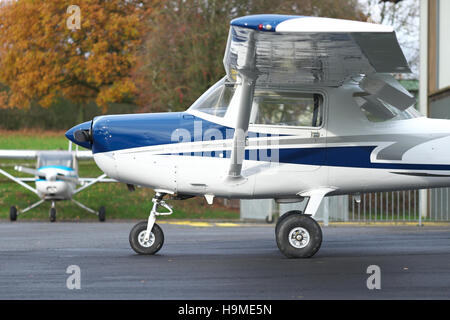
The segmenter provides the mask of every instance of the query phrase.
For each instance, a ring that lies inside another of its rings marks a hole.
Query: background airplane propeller
[[[68,177],[64,175],[57,173],[56,174],[52,172],[50,173],[44,173],[38,170],[21,166],[15,166],[15,170],[21,172],[27,173],[39,177],[40,179],[44,179],[50,181],[61,180],[78,184],[80,184],[80,181],[76,178],[72,177]]]

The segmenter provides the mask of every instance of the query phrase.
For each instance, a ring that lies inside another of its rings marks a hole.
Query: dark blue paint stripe
[[[303,148],[273,149],[246,150],[245,155],[245,160],[270,161],[293,164],[319,166],[330,166],[356,168],[391,169],[418,170],[450,171],[450,165],[416,164],[388,163],[375,163],[370,161],[371,154],[377,146],[353,146],[349,147],[335,147]],[[191,153],[172,153],[171,155],[199,156],[208,157],[218,157],[221,152],[223,157],[230,158],[231,151],[216,150],[214,151]],[[275,156],[278,151],[278,158]]]

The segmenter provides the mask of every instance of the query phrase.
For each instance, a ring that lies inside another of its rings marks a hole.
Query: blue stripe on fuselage
[[[307,148],[268,149],[250,150],[246,150],[245,155],[245,160],[266,161],[272,161],[281,163],[318,166],[329,166],[358,168],[391,169],[418,170],[450,171],[450,165],[416,164],[390,163],[376,163],[370,161],[371,154],[377,146],[351,146],[347,147],[329,147]],[[173,153],[170,155],[175,155],[213,157],[218,157],[221,152],[222,157],[229,158],[231,151],[217,150],[213,151],[192,153]]]
[[[203,130],[210,128],[215,128],[224,133],[227,128],[217,124],[203,120],[183,112],[174,112],[172,113],[163,113],[141,114],[106,116],[100,117],[94,120],[93,131],[93,137],[94,141],[92,151],[93,153],[106,152],[132,148],[171,144],[181,142],[178,138],[181,134],[180,130],[187,132],[191,135],[191,141],[198,141],[194,138],[202,139],[194,136],[194,120],[202,122]]]
[[[54,169],[59,169],[67,171],[74,171],[74,169],[66,166],[53,165],[49,165],[47,166],[43,166],[37,169],[38,170],[51,168]]]
[[[125,149],[162,145],[184,142],[205,141],[231,139],[234,134],[234,129],[212,122],[203,119],[184,112],[174,112],[172,113],[134,114],[126,115],[121,115],[103,116],[95,119],[93,126],[93,139],[92,152],[95,153],[115,151]],[[270,137],[270,134],[249,133],[249,137]]]
[[[214,140],[231,139],[235,129],[211,122],[184,112],[176,112],[172,113],[160,113],[105,116],[99,117],[94,121],[93,130],[94,143],[92,153],[108,152],[125,149],[171,144],[183,142],[206,141]],[[371,163],[370,158],[371,154],[378,145],[335,147],[331,145],[327,147],[275,149],[261,149],[257,151],[246,150],[246,160],[269,161],[272,156],[269,152],[279,152],[276,161],[282,163],[301,164],[305,165],[365,168],[390,169],[425,170],[435,170],[450,171],[450,165],[416,164],[388,163]],[[217,150],[213,151],[182,154],[173,152],[173,155],[216,156],[223,152],[222,157],[230,158],[230,151]],[[254,133],[250,132],[248,137],[269,137],[272,135]],[[212,133],[220,136],[214,139],[204,137]]]

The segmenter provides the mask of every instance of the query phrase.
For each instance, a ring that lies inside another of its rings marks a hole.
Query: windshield
[[[71,153],[55,152],[53,153],[40,153],[39,155],[38,168],[44,167],[47,166],[61,166],[71,168],[73,168],[73,159]]]
[[[236,85],[234,83],[227,81],[225,77],[224,77],[209,89],[191,106],[190,110],[195,110],[216,116],[220,117],[224,117],[234,93]]]

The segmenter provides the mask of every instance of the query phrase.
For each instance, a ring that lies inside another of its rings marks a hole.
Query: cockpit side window
[[[323,96],[318,93],[309,93],[294,91],[292,89],[266,88],[260,88],[256,87],[254,94],[250,119],[250,124],[289,126],[314,127],[320,127],[323,122]],[[236,82],[231,82],[224,77],[203,94],[189,109],[219,117],[224,117],[229,107],[237,86]]]
[[[377,122],[394,121],[403,120],[421,117],[423,115],[412,106],[407,109],[402,110],[386,102],[379,98],[370,95],[360,94],[355,94],[354,98],[356,102],[367,119],[371,122]]]
[[[302,93],[296,92],[261,90],[257,89],[255,92],[251,121],[252,124],[272,125],[291,126],[314,127],[321,127],[323,120],[323,95],[316,93]]]

